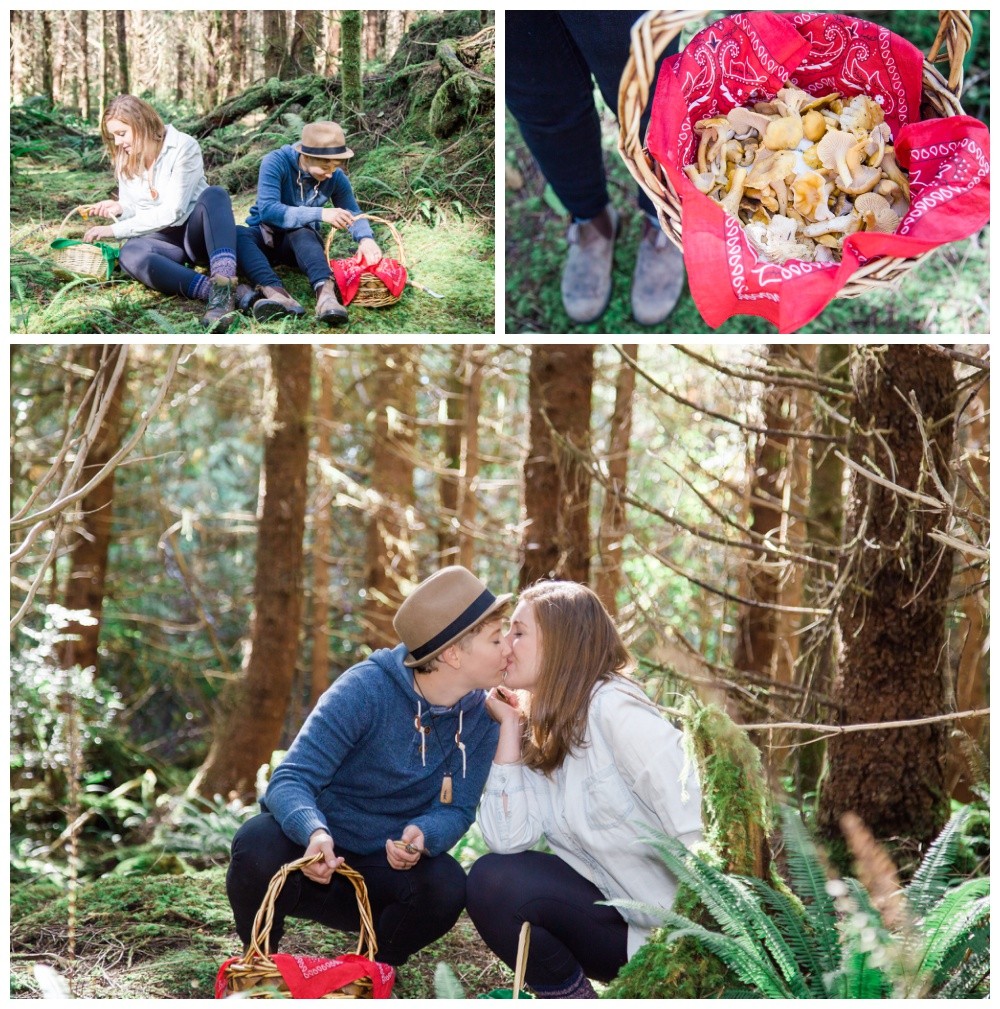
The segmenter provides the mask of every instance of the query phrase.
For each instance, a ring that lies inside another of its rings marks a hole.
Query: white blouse
[[[701,839],[701,798],[696,773],[683,754],[681,732],[667,721],[637,685],[619,676],[596,686],[590,702],[584,744],[549,776],[517,764],[493,764],[477,816],[485,841],[493,852],[514,853],[530,849],[544,837],[553,852],[596,886],[607,899],[626,899],[670,909],[678,884],[648,840],[661,833],[677,837],[688,847]],[[635,910],[618,908],[629,924],[628,953],[630,959],[660,920]]]
[[[123,210],[121,218],[111,226],[115,238],[128,238],[182,224],[190,215],[200,195],[208,186],[205,177],[202,154],[197,140],[167,125],[162,150],[150,170],[144,170],[136,177],[119,179],[119,198]]]

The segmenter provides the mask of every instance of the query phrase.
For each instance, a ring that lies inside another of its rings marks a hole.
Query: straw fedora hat
[[[442,569],[419,584],[401,605],[393,620],[394,629],[409,652],[403,664],[411,668],[428,662],[478,624],[497,611],[513,597],[508,593],[497,597],[473,574],[462,566],[450,566]]]
[[[322,121],[307,124],[303,127],[301,140],[293,145],[293,150],[314,158],[325,158],[339,160],[351,158],[355,153],[347,146],[345,133],[339,124],[331,121]]]

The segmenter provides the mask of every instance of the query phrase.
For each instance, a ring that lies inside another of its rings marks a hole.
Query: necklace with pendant
[[[422,724],[423,712],[420,701],[418,701],[418,709],[414,724],[420,738],[422,765],[426,767],[426,736],[433,732],[444,760],[448,757],[441,739],[433,712],[427,711],[431,719],[431,727]],[[439,797],[441,804],[451,804],[453,800],[453,778],[450,759],[442,781]],[[461,740],[463,724],[463,712],[460,707],[459,714],[458,730],[454,738],[456,749],[461,753],[462,761],[462,778],[466,777],[466,746]],[[414,681],[415,688],[422,698],[426,701],[419,689]]]

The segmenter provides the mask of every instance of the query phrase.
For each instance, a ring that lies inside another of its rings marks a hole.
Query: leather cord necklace
[[[453,777],[450,758],[446,752],[438,728],[436,717],[430,709],[430,705],[414,678],[414,688],[428,706],[431,723],[430,727],[423,725],[423,711],[419,700],[417,714],[414,720],[414,726],[420,738],[422,763],[426,767],[426,736],[433,731],[443,759],[447,761],[447,767],[442,782],[439,797],[442,804],[451,804],[453,800]],[[460,707],[458,729],[454,738],[455,744],[462,757],[462,778],[466,777],[466,746],[461,740],[463,724],[463,712]]]

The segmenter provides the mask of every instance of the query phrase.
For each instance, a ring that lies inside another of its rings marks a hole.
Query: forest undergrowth
[[[349,136],[356,152],[349,171],[361,209],[393,222],[401,237],[402,251],[384,226],[373,226],[385,255],[403,259],[417,287],[408,285],[399,301],[386,308],[351,307],[349,324],[335,333],[477,333],[494,331],[494,66],[492,25],[482,26],[476,10],[418,20],[386,67],[372,67],[365,78],[365,111]],[[81,238],[84,225],[77,217],[75,229],[59,233],[59,223],[76,206],[112,197],[116,186],[101,150],[98,126],[33,99],[11,113],[11,330],[16,333],[199,333],[203,304],[155,293],[117,271],[109,284],[57,273],[49,258],[49,244],[58,234]],[[336,78],[308,77],[289,82],[273,80],[255,86],[207,114],[197,117],[188,109],[160,108],[165,120],[200,138],[209,183],[225,186],[232,195],[236,222],[241,225],[254,201],[259,163],[265,153],[299,138],[304,122],[342,117]],[[313,297],[303,274],[278,268],[289,290],[303,301],[306,316],[262,323],[241,315],[230,328],[230,335],[317,333]],[[354,243],[338,234],[330,250],[335,259],[353,256]]]

